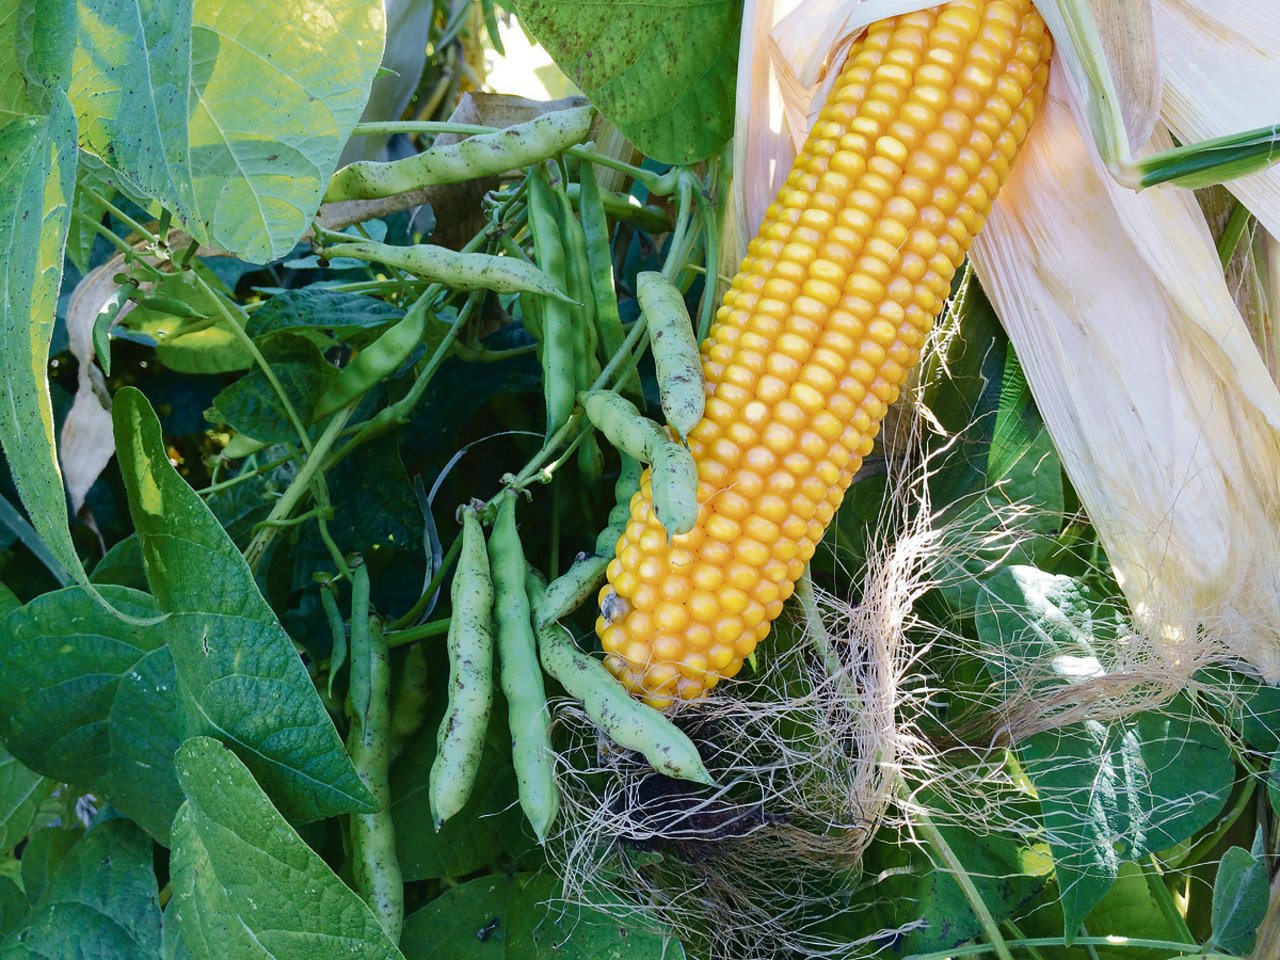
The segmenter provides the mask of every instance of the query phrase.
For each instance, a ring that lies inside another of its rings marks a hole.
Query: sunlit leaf
[[[520,18],[600,111],[643,152],[663,163],[690,163],[713,155],[731,137],[741,4],[730,0],[665,0],[654,4],[602,3],[585,0],[519,0]]]

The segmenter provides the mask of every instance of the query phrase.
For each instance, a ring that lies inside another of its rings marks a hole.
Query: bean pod
[[[358,353],[333,381],[317,403],[316,419],[325,417],[348,405],[394,372],[411,356],[426,335],[429,312],[428,299],[424,296],[414,303],[404,317],[380,335],[374,342]]]
[[[477,252],[460,252],[436,245],[424,244],[401,246],[369,241],[335,243],[322,248],[323,255],[328,258],[346,257],[383,264],[403,270],[421,279],[444,284],[455,290],[488,290],[500,293],[535,293],[572,303],[561,287],[536,265],[514,257],[493,255]]]
[[[334,173],[326,192],[325,202],[393,196],[431,185],[456,183],[494,175],[542,162],[585,140],[591,131],[592,107],[585,106],[543,114],[530,121],[488,134],[479,134],[458,142],[434,146],[415,156],[389,162],[357,161]]]
[[[539,841],[544,842],[559,811],[559,794],[554,772],[555,753],[551,743],[550,719],[538,657],[526,584],[527,567],[515,521],[515,492],[503,494],[489,541],[489,557],[497,603],[495,607],[502,688],[507,699],[513,758],[521,806]]]
[[[619,745],[638,752],[659,772],[672,777],[707,784],[713,784],[694,743],[661,713],[631,697],[601,663],[579,651],[566,630],[552,621],[537,632],[542,668],[558,681],[568,694],[581,702],[586,713],[603,732]]]
[[[568,304],[554,298],[544,298],[541,303],[543,384],[547,413],[547,437],[567,421],[573,410],[577,376],[572,312]],[[544,170],[539,167],[531,171],[528,182],[528,217],[538,263],[542,269],[563,290],[567,274],[563,246],[556,214],[556,201]]]
[[[481,760],[492,702],[494,641],[493,626],[494,593],[489,560],[478,512],[470,507],[463,507],[462,545],[451,589],[452,611],[446,643],[450,663],[449,702],[437,736],[437,752],[429,777],[429,801],[436,829],[462,809],[469,798]]]
[[[656,368],[661,406],[668,423],[683,441],[703,417],[705,409],[705,387],[699,350],[691,319],[682,295],[661,272],[641,272],[637,277],[637,297],[640,308],[646,319]]]

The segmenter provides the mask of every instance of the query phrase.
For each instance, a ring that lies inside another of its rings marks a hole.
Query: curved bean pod
[[[654,451],[649,479],[654,513],[670,538],[686,533],[694,527],[698,518],[697,488],[698,484],[697,466],[692,454],[685,446],[669,440]],[[642,477],[642,489],[646,484]]]
[[[370,241],[356,241],[327,245],[321,249],[326,258],[347,257],[383,264],[401,269],[422,279],[445,284],[451,288],[468,291],[482,289],[503,293],[536,293],[567,302],[573,302],[556,282],[536,265],[514,257],[493,255],[477,252],[463,253],[439,246],[427,244],[400,246]]]
[[[488,134],[479,134],[458,142],[436,146],[414,156],[390,162],[357,161],[336,172],[330,182],[324,198],[325,202],[386,197],[415,190],[428,185],[456,183],[492,175],[542,162],[585,140],[591,131],[592,107],[584,106],[543,114],[530,121]]]
[[[564,628],[552,621],[538,631],[538,646],[543,669],[562,685],[568,694],[581,702],[586,713],[599,728],[620,746],[639,752],[659,772],[675,778],[711,785],[712,781],[693,742],[667,718],[656,710],[631,697],[624,687],[611,675],[602,663],[580,651]]]
[[[607,566],[611,557],[583,553],[578,555],[568,571],[551,582],[534,606],[536,626],[540,628],[571,613],[597,591],[604,578]]]
[[[706,395],[699,349],[690,316],[682,294],[662,273],[649,271],[637,274],[637,297],[640,308],[646,318],[656,367],[661,406],[669,424],[683,441],[704,416]]]
[[[651,462],[657,449],[671,440],[659,424],[643,416],[631,402],[611,391],[597,390],[582,392],[580,399],[588,418],[595,427],[600,430],[613,446],[626,455],[640,461]]]
[[[383,333],[371,344],[355,356],[331,383],[317,404],[315,416],[320,419],[333,413],[355,400],[394,372],[407,360],[422,341],[427,330],[428,314],[428,298],[424,296],[417,300],[404,317]]]
[[[403,878],[397,855],[388,776],[390,759],[390,670],[388,649],[379,623],[370,617],[368,568],[362,563],[354,570],[350,644],[351,666],[347,705],[352,721],[347,740],[348,753],[359,776],[379,803],[375,813],[351,815],[350,828],[354,885],[394,942],[399,940],[403,919]]]

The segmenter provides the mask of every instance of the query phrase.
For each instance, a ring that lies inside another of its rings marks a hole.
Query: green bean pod
[[[400,246],[370,241],[354,241],[327,245],[321,249],[326,258],[346,257],[380,263],[403,270],[421,279],[442,283],[454,289],[470,291],[483,289],[501,293],[535,293],[572,303],[571,299],[557,283],[536,265],[514,257],[493,255],[477,252],[462,253],[444,247],[427,244]]]
[[[672,221],[666,211],[656,206],[643,204],[632,195],[595,187],[596,198],[594,202],[600,206],[602,214],[606,214],[614,220],[632,223],[647,233],[658,234],[669,232],[672,228]],[[585,178],[580,175],[580,184],[568,184],[566,189],[571,200],[585,211],[585,204],[592,202],[585,199],[588,188]],[[593,164],[583,162],[582,170],[591,170],[591,184],[596,185]]]
[[[481,760],[492,702],[494,587],[491,578],[489,559],[477,510],[463,507],[462,545],[451,588],[452,612],[446,641],[450,662],[449,703],[437,735],[437,753],[429,777],[429,802],[436,829],[462,809],[469,798]]]
[[[597,555],[611,559],[615,556],[617,542],[622,536],[630,519],[632,498],[639,491],[642,468],[639,461],[623,453],[621,457],[622,464],[618,479],[615,483],[615,505],[610,511],[606,527],[597,537],[595,551]]]
[[[403,318],[381,334],[376,340],[355,356],[330,384],[318,403],[315,416],[318,420],[331,414],[352,402],[397,370],[412,354],[422,341],[427,331],[428,317],[428,300],[424,295],[413,305]]]
[[[661,406],[669,424],[683,441],[704,416],[706,395],[700,353],[691,319],[682,294],[662,273],[649,271],[637,274],[637,297],[640,308],[646,319],[655,362]]]
[[[555,756],[550,734],[550,719],[531,620],[530,603],[526,588],[527,567],[515,521],[516,494],[509,491],[503,495],[489,541],[489,556],[495,590],[501,684],[507,699],[512,745],[512,754],[521,806],[540,843],[545,841],[558,813],[560,800],[554,772]]]
[[[586,713],[605,734],[622,747],[637,751],[659,772],[672,777],[709,785],[713,784],[694,743],[664,715],[632,697],[599,661],[581,652],[565,629],[557,623],[551,622],[538,631],[538,643],[541,662],[546,672],[560,683],[568,694],[581,702]]]
[[[575,385],[578,390],[588,390],[602,371],[597,354],[597,336],[595,310],[583,229],[564,190],[558,188],[555,192],[559,210],[559,219],[566,262],[568,289],[576,303],[572,308],[575,336]],[[594,433],[588,430],[579,442],[577,453],[578,464],[584,480],[592,485],[598,482],[603,472],[603,457]]]
[[[545,113],[529,121],[487,134],[479,134],[458,142],[433,146],[420,154],[391,162],[357,161],[335,172],[323,197],[325,202],[386,197],[432,185],[464,182],[540,163],[585,140],[591,131],[592,107],[585,106]]]
[[[361,894],[393,942],[398,942],[403,921],[403,876],[398,862],[388,777],[390,758],[390,665],[388,649],[378,622],[370,617],[368,567],[361,563],[355,570],[353,581],[350,654],[351,665],[347,707],[352,720],[347,742],[348,753],[359,776],[379,803],[376,813],[351,815],[350,831],[355,889]]]
[[[392,694],[391,753],[393,762],[399,757],[425,721],[430,704],[427,659],[422,643],[414,643],[405,650]]]
[[[598,187],[592,163],[582,163],[579,169],[579,204],[597,331],[607,357],[615,356],[622,348],[626,337],[618,307],[614,278],[609,229],[602,194]],[[626,393],[640,399],[643,395],[638,374],[633,369],[621,385]]]
[[[568,303],[545,297],[542,302],[542,322],[543,326],[542,357],[544,394],[547,410],[547,434],[548,438],[567,421],[573,410],[576,378],[573,319]],[[564,251],[556,215],[556,201],[544,170],[537,166],[529,175],[528,218],[539,266],[561,288],[565,287],[566,269]]]
[[[580,400],[588,419],[619,451],[637,460],[651,463],[656,449],[671,441],[659,424],[643,416],[631,402],[611,391],[598,390],[581,393]]]
[[[668,538],[688,532],[696,523],[698,515],[697,488],[697,466],[690,451],[678,442],[668,441],[657,448],[652,456],[651,483],[654,512],[668,534]]]
[[[610,557],[581,553],[575,559],[569,570],[551,582],[534,606],[535,624],[540,628],[573,612],[589,597],[594,596],[603,580]]]

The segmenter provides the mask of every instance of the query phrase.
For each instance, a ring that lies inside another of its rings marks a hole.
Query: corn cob
[[[632,692],[658,708],[705,693],[722,678],[734,676],[782,609],[857,471],[923,342],[1036,114],[1047,84],[1051,39],[1029,0],[955,0],[940,6],[875,23],[854,46],[825,107],[732,283],[701,352],[707,390],[706,414],[688,436],[699,474],[697,524],[669,542],[653,510],[648,472],[644,476],[600,596],[603,614],[596,623],[609,668]]]

